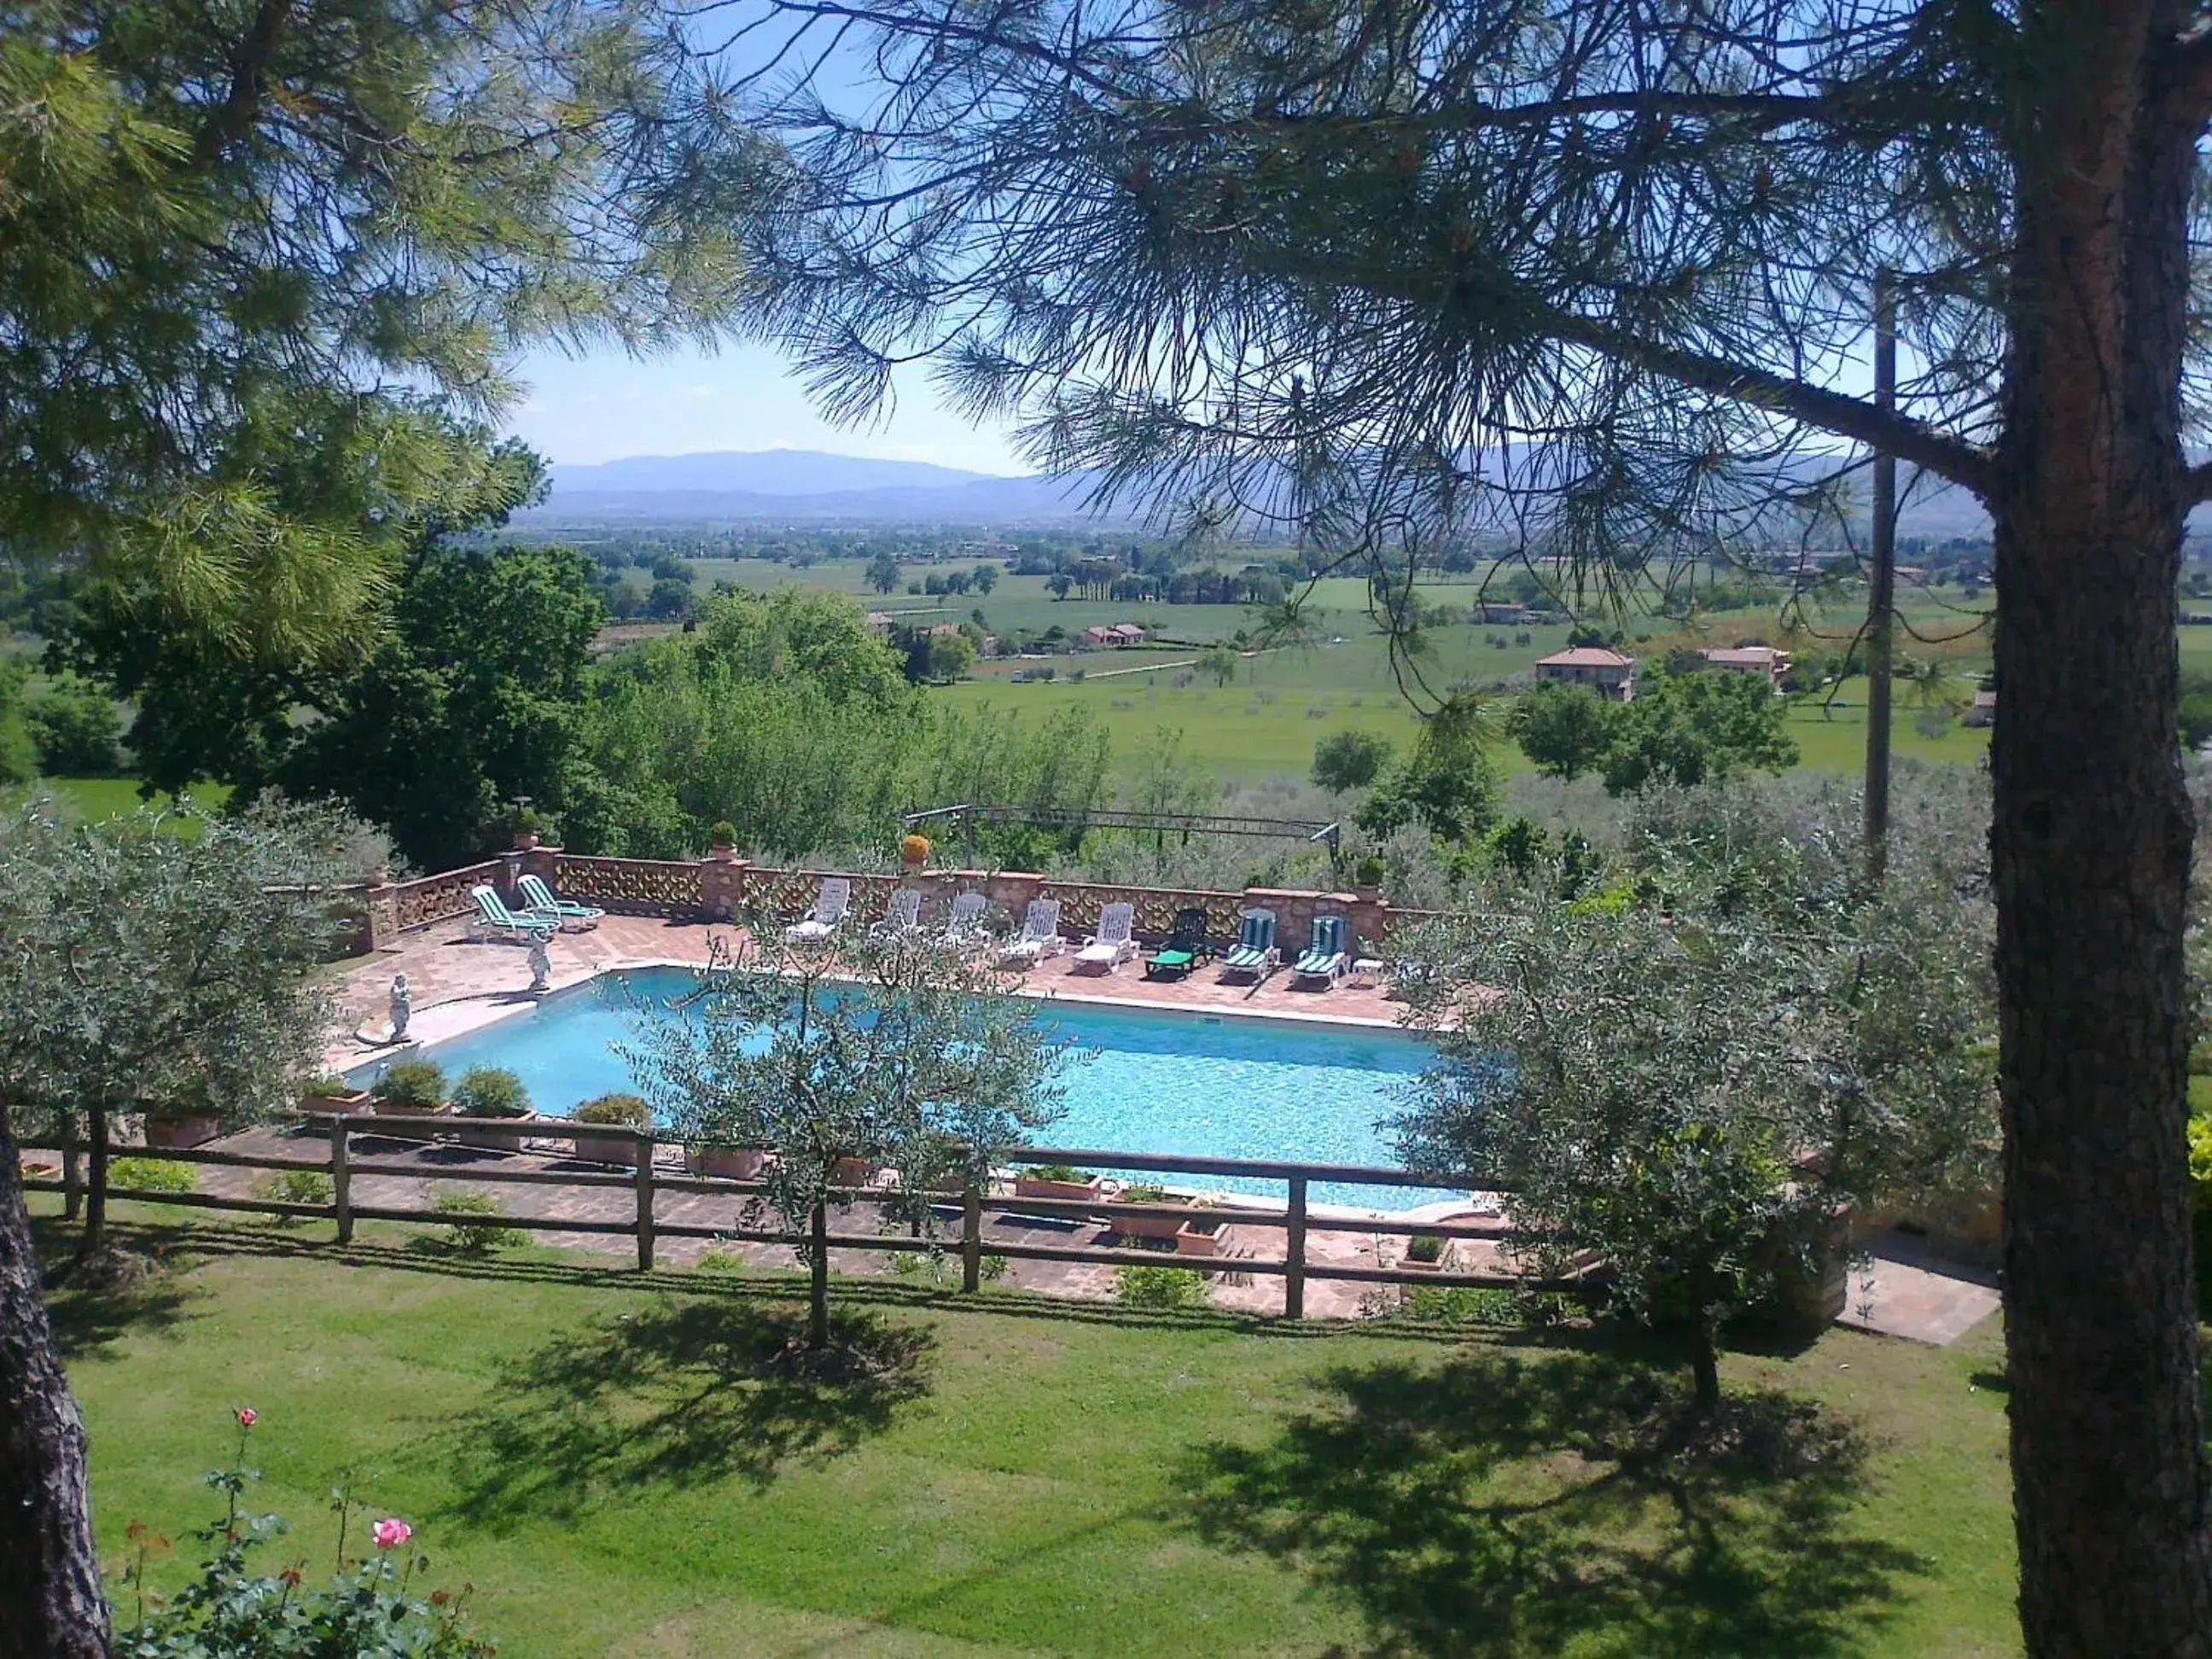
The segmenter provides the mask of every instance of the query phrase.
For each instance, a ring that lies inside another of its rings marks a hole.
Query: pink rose
[[[235,1413],[237,1421],[241,1428],[250,1429],[258,1421],[258,1413],[252,1407],[240,1407]]]
[[[386,1550],[405,1545],[411,1537],[411,1528],[404,1521],[395,1517],[388,1517],[376,1522],[372,1529],[373,1542],[379,1550]]]

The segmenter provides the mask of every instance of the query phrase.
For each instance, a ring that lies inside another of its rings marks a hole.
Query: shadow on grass
[[[459,1514],[495,1531],[530,1519],[571,1520],[618,1488],[634,1500],[642,1486],[698,1486],[734,1476],[765,1486],[788,1464],[830,1461],[889,1428],[900,1407],[927,1395],[933,1338],[927,1331],[850,1310],[832,1316],[832,1347],[821,1356],[803,1350],[804,1306],[780,1308],[717,1302],[658,1302],[562,1335],[511,1367],[485,1404],[459,1425],[455,1453]]]
[[[57,1347],[65,1362],[94,1356],[133,1332],[165,1330],[188,1319],[194,1292],[173,1273],[173,1252],[183,1237],[182,1230],[118,1227],[111,1231],[111,1246],[121,1259],[143,1265],[143,1273],[88,1277],[68,1272],[80,1236],[76,1225],[43,1216],[33,1219],[33,1245],[48,1273],[46,1310]]]
[[[1208,1447],[1179,1472],[1191,1525],[1210,1543],[1273,1556],[1352,1601],[1369,1622],[1376,1654],[1457,1658],[1579,1650],[1652,1656],[1807,1656],[1855,1648],[1917,1558],[1849,1531],[1844,1517],[1863,1488],[1864,1451],[1851,1431],[1812,1407],[1777,1395],[1735,1397],[1708,1423],[1686,1415],[1677,1388],[1647,1368],[1617,1359],[1472,1354],[1433,1368],[1394,1363],[1332,1372],[1333,1410],[1295,1419],[1260,1447]]]

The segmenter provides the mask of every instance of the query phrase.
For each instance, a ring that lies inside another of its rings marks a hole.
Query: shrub
[[[1433,1264],[1442,1261],[1446,1243],[1442,1237],[1431,1234],[1417,1234],[1409,1238],[1405,1253],[1407,1261]]]
[[[696,1259],[696,1267],[700,1271],[720,1273],[733,1274],[741,1273],[746,1266],[744,1259],[734,1252],[718,1246],[710,1246]]]
[[[372,1085],[371,1093],[377,1101],[405,1109],[428,1110],[443,1103],[447,1087],[442,1068],[434,1061],[417,1060],[399,1061],[390,1066]]]
[[[1382,860],[1372,855],[1360,860],[1355,868],[1354,878],[1356,884],[1362,886],[1379,887],[1384,879],[1385,867]]]
[[[510,821],[513,833],[517,836],[533,836],[542,833],[543,820],[533,806],[524,805],[516,809]]]
[[[268,1200],[326,1207],[334,1202],[334,1187],[331,1176],[318,1170],[298,1170],[271,1172],[254,1183],[254,1196]],[[271,1217],[280,1225],[289,1226],[297,1218],[286,1213]]]
[[[1416,1286],[1406,1287],[1404,1310],[1413,1318],[1432,1322],[1498,1326],[1525,1323],[1527,1311],[1518,1293],[1504,1288],[1469,1286]]]
[[[452,1101],[462,1116],[511,1118],[528,1115],[532,1107],[526,1087],[513,1071],[494,1067],[474,1067],[465,1073],[452,1091]]]
[[[1204,1306],[1207,1300],[1205,1278],[1194,1270],[1182,1267],[1124,1266],[1116,1272],[1115,1297],[1123,1306],[1152,1310],[1178,1310]]]
[[[918,834],[908,834],[902,838],[900,848],[901,858],[907,862],[918,864],[927,861],[932,849],[932,844],[927,837]]]
[[[436,1213],[454,1218],[442,1232],[447,1246],[460,1254],[482,1255],[523,1241],[524,1231],[501,1224],[506,1212],[496,1200],[475,1193],[450,1191],[439,1194],[431,1206]]]
[[[979,1260],[979,1279],[982,1282],[994,1282],[1004,1277],[1010,1268],[1010,1258],[995,1253],[986,1253]]]
[[[1090,1179],[1085,1172],[1063,1164],[1030,1165],[1026,1172],[1031,1178],[1057,1182],[1079,1182]]]
[[[2212,1117],[2191,1116],[2187,1126],[2187,1144],[2193,1194],[2198,1294],[2201,1317],[2212,1319]]]
[[[653,1123],[651,1106],[642,1097],[632,1093],[613,1092],[598,1097],[578,1106],[571,1116],[575,1122],[599,1126],[620,1126],[640,1129],[650,1128]]]
[[[727,819],[718,819],[710,825],[708,833],[710,846],[716,848],[733,848],[737,842],[737,833],[734,824]]]
[[[1155,1184],[1138,1183],[1123,1187],[1117,1196],[1120,1201],[1133,1203],[1158,1203],[1166,1200],[1168,1194],[1164,1188]]]
[[[67,775],[105,775],[118,770],[118,746],[122,735],[122,724],[112,699],[96,688],[72,678],[65,678],[24,702],[24,719],[42,773]]]
[[[355,1092],[353,1086],[341,1075],[334,1073],[323,1073],[305,1079],[301,1086],[303,1097],[342,1097]]]
[[[109,1164],[108,1178],[111,1189],[131,1188],[150,1193],[187,1193],[197,1189],[197,1170],[190,1164],[163,1159],[143,1158],[121,1158]]]

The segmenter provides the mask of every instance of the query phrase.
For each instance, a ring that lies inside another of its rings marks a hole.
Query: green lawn
[[[1000,1293],[967,1301],[896,1281],[839,1281],[845,1332],[877,1362],[864,1383],[815,1382],[774,1362],[800,1316],[789,1277],[663,1272],[647,1280],[595,1259],[534,1251],[472,1265],[372,1230],[343,1258],[313,1231],[236,1226],[173,1237],[168,1271],[126,1303],[58,1297],[56,1313],[91,1434],[96,1525],[113,1559],[133,1518],[175,1538],[211,1510],[198,1474],[228,1457],[234,1407],[255,1407],[253,1507],[283,1511],[313,1570],[329,1559],[328,1493],[338,1480],[415,1525],[441,1583],[474,1582],[483,1623],[516,1656],[724,1655],[1419,1656],[1980,1655],[2015,1652],[2002,1395],[1993,1329],[1949,1352],[1834,1332],[1796,1355],[1730,1355],[1732,1453],[1656,1452],[1652,1425],[1671,1420],[1675,1376],[1618,1340],[1399,1328],[1268,1328],[1222,1317],[1149,1317]]]
[[[0,798],[10,805],[28,799],[50,799],[63,817],[76,821],[98,821],[133,813],[147,804],[138,795],[138,780],[130,776],[88,778],[40,777],[30,785],[7,791]],[[191,805],[196,812],[219,811],[231,793],[227,785],[206,781],[191,791]],[[152,805],[159,810],[175,811],[176,798],[158,794]],[[173,829],[184,833],[195,833],[190,817],[180,815],[172,820]]]

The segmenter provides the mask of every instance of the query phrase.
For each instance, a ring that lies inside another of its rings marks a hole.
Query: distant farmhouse
[[[1706,650],[1702,653],[1709,665],[1716,669],[1729,672],[1765,674],[1778,695],[1782,691],[1784,680],[1793,661],[1790,652],[1763,645],[1754,645]]]
[[[1636,659],[1604,647],[1583,647],[1567,648],[1539,659],[1535,665],[1536,678],[1588,685],[1609,702],[1626,702],[1633,700]]]
[[[1103,648],[1116,648],[1141,644],[1147,635],[1143,627],[1129,623],[1120,623],[1090,627],[1085,630],[1085,637],[1091,645]]]

